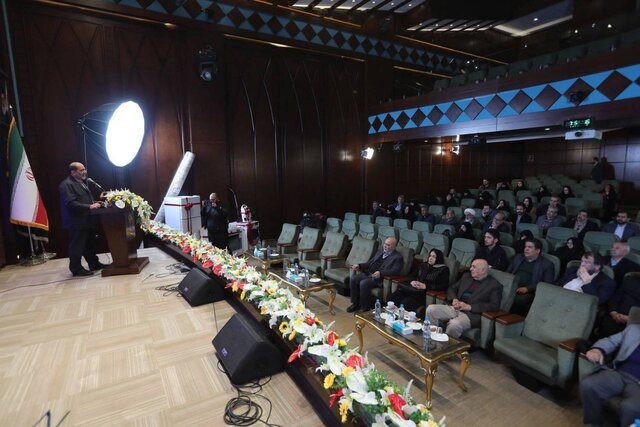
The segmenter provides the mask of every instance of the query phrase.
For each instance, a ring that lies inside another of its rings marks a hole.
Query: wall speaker
[[[210,277],[198,268],[192,268],[188,274],[184,278],[181,282],[178,287],[179,292],[192,307],[198,306],[225,299],[223,284]]]
[[[231,318],[213,339],[212,343],[219,359],[234,384],[240,385],[281,372],[284,368],[284,361],[281,353],[274,344],[268,341],[263,332],[258,330],[244,318],[237,314]]]

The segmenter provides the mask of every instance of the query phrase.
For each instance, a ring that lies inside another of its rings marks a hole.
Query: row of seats
[[[585,57],[610,52],[619,48],[625,47],[640,43],[640,31],[635,30],[618,36],[614,36],[592,42],[588,44],[570,47],[555,53],[547,53],[533,58],[520,60],[507,65],[497,65],[487,69],[478,69],[467,74],[458,74],[449,79],[439,79],[434,84],[433,91],[441,91],[448,88],[454,88],[463,86],[467,84],[474,84],[522,74],[526,72],[544,69],[554,65],[561,65],[573,62]]]

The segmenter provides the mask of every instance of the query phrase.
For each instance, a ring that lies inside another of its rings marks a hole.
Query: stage
[[[174,294],[167,295],[155,288],[179,283],[183,276],[169,273],[166,267],[177,261],[157,248],[139,249],[139,256],[149,256],[150,262],[139,275],[106,277],[72,278],[67,268],[68,259],[58,259],[30,268],[11,266],[0,270],[0,415],[4,425],[34,425],[43,414],[51,410],[53,426],[69,411],[62,425],[148,425],[175,426],[222,425],[226,402],[237,395],[225,374],[219,371],[211,342],[216,333],[236,311],[225,301],[193,308]],[[469,392],[462,392],[455,383],[459,362],[455,359],[440,364],[433,392],[433,412],[437,419],[446,415],[447,426],[504,426],[519,425],[572,426],[581,424],[581,407],[577,397],[565,404],[554,401],[547,392],[534,393],[517,384],[505,365],[491,360],[481,351],[471,353],[471,364],[465,380]],[[274,376],[262,392],[274,405],[269,422],[286,426],[319,426],[323,424],[306,398],[286,372]],[[412,396],[422,399],[425,390],[424,375],[415,359],[400,349],[391,347],[375,333],[365,331],[366,350],[371,361],[394,381],[403,386],[413,379]],[[344,312],[350,301],[339,295],[335,301],[336,315],[332,317],[328,310],[329,296],[325,293],[311,294],[307,304],[326,324],[335,320],[333,328],[342,336],[354,331],[354,317]],[[109,256],[102,254],[99,260],[109,263]],[[266,411],[269,404],[260,402]],[[350,345],[358,345],[355,337]]]

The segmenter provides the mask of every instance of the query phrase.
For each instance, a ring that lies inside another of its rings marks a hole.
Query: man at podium
[[[108,266],[100,262],[96,254],[96,227],[93,219],[90,215],[90,210],[97,209],[103,206],[98,202],[94,202],[92,190],[101,190],[101,187],[87,176],[87,171],[84,165],[78,162],[74,162],[69,165],[69,175],[60,183],[59,188],[63,226],[69,230],[69,268],[73,276],[92,276],[94,271],[102,269]],[[81,263],[81,259],[84,255],[90,270],[86,270]]]

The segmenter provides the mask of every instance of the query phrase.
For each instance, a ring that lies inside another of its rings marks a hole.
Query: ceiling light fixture
[[[537,17],[536,17],[532,20],[535,22],[536,22],[540,19]]]
[[[607,28],[610,29],[612,28],[612,25],[611,24],[607,24]]]

